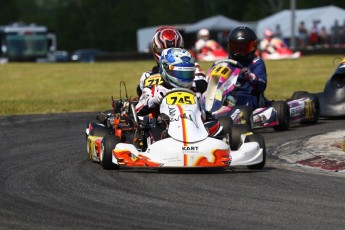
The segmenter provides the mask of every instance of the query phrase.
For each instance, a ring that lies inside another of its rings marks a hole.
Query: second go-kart
[[[107,119],[107,123],[112,123],[112,125],[107,125],[95,122],[89,124],[86,130],[87,138],[87,149],[91,160],[101,163],[104,169],[118,169],[122,167],[167,168],[226,168],[230,166],[246,166],[250,169],[261,169],[265,166],[266,152],[265,142],[262,136],[251,132],[247,125],[232,125],[231,119],[223,119],[218,137],[210,137],[208,130],[204,126],[200,104],[196,95],[188,89],[176,89],[168,92],[161,103],[160,114],[157,118],[149,116],[138,117],[131,102],[125,105],[120,100],[112,104],[121,104],[120,109],[114,108],[113,119]],[[126,114],[121,112],[125,110]]]
[[[234,123],[243,123],[251,125],[252,128],[259,128],[272,127],[278,131],[284,131],[289,129],[291,123],[316,123],[319,118],[319,103],[316,97],[309,95],[303,95],[306,97],[297,98],[290,100],[269,101],[261,95],[259,101],[260,107],[252,111],[246,106],[236,106],[236,88],[240,86],[241,82],[238,82],[238,77],[243,67],[240,63],[232,59],[224,59],[216,62],[210,71],[207,77],[208,83],[208,87],[203,96],[203,101],[205,108],[205,110],[211,113],[216,117],[229,116],[233,119]],[[232,97],[233,101],[227,99]]]

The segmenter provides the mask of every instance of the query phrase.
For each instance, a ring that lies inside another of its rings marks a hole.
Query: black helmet
[[[228,44],[229,58],[234,59],[238,61],[243,64],[249,63],[254,59],[256,50],[257,50],[257,37],[254,31],[251,29],[245,26],[241,26],[232,30],[228,38]]]

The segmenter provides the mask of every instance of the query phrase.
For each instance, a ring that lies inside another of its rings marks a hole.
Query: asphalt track
[[[326,172],[290,165],[279,159],[276,150],[280,145],[290,141],[301,140],[320,134],[345,128],[345,123],[343,119],[322,120],[314,126],[295,126],[286,132],[274,132],[272,128],[258,131],[264,135],[268,149],[268,159],[264,171],[252,171],[241,168],[223,171],[176,171],[132,170],[110,171],[103,170],[99,164],[89,161],[86,152],[84,128],[87,121],[95,117],[95,113],[72,113],[64,114],[15,116],[0,116],[1,151],[0,156],[0,229],[223,229],[345,229],[345,178],[342,172]]]

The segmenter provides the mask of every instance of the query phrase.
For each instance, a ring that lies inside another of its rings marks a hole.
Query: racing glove
[[[163,98],[166,94],[168,90],[164,87],[160,85],[156,85],[158,86],[154,86],[154,88],[152,92],[152,96],[148,98],[148,107],[150,108],[155,107],[155,106],[160,104]]]
[[[257,80],[257,78],[255,74],[251,73],[248,69],[249,68],[244,68],[241,70],[241,74],[243,75],[245,80],[250,82],[251,84],[255,84]]]

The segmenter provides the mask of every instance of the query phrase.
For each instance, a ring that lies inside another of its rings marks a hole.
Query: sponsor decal
[[[199,153],[198,148],[200,147],[196,146],[183,146],[182,149],[182,153],[186,154],[187,153]]]
[[[180,121],[180,119],[184,119],[189,120],[194,123],[195,126],[198,127],[196,120],[196,117],[193,111],[185,110],[182,111],[182,108],[179,112],[181,113],[177,113],[177,111],[176,107],[168,107],[169,111],[170,122],[173,122]]]
[[[290,111],[290,115],[291,117],[300,116],[301,112],[301,109],[298,107],[294,108],[291,108]]]
[[[237,108],[231,116],[232,120],[236,120],[241,118],[240,117],[241,111],[238,109]]]

